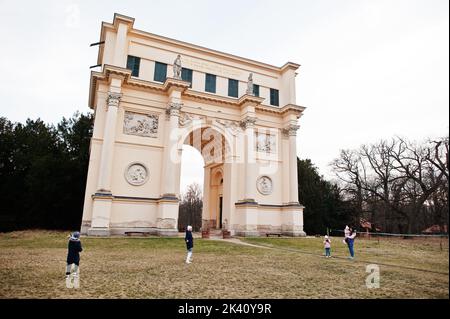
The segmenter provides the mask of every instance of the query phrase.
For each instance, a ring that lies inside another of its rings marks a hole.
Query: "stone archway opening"
[[[204,164],[202,223],[202,229],[225,229],[228,222],[230,213],[225,207],[230,207],[231,203],[230,194],[224,188],[224,183],[228,177],[225,172],[226,159],[230,156],[231,151],[230,144],[227,140],[226,134],[222,133],[218,128],[211,126],[200,126],[192,129],[184,138],[183,144],[191,146],[199,151],[203,158]]]
[[[190,145],[184,144],[182,147],[181,166],[180,181],[180,189],[179,196],[180,201],[178,213],[178,231],[184,232],[189,224],[193,227],[194,232],[200,231],[202,224],[202,211],[203,193],[204,189],[203,185],[204,181],[204,159],[198,150]]]

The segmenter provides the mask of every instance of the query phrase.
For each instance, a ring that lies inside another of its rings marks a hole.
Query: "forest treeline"
[[[449,175],[448,159],[449,136],[438,139],[429,139],[419,143],[398,137],[365,145],[353,150],[343,150],[330,165],[337,178],[330,180],[325,179],[310,160],[297,160],[299,199],[304,206],[304,229],[309,234],[323,234],[328,229],[341,229],[348,223],[358,228],[362,219],[371,223],[374,231],[410,233],[418,233],[433,225],[439,225],[445,232],[449,214],[448,199]],[[57,125],[47,124],[40,120],[28,120],[24,123],[14,123],[0,116],[0,231],[7,231],[32,228],[73,230],[80,228],[89,159],[89,150],[93,127],[93,115],[76,113],[69,119],[63,118]],[[180,198],[179,228],[184,229],[187,224],[192,224],[197,231],[201,228],[202,193],[199,185],[190,185]]]

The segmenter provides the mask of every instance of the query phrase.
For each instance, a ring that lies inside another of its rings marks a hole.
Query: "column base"
[[[243,230],[245,231],[236,231],[235,234],[236,236],[249,237],[260,237],[261,235],[262,234],[258,231],[247,231]]]
[[[87,231],[87,235],[90,236],[107,237],[109,237],[111,234],[111,232],[109,228],[89,228]]]
[[[81,235],[87,235],[89,230],[91,227],[91,222],[89,221],[82,221],[80,232]]]
[[[177,201],[178,203],[179,199],[179,197],[178,199],[177,194],[173,193],[166,193],[161,195],[161,199],[164,200]]]
[[[234,204],[237,205],[253,205],[257,206],[258,204],[258,202],[254,201],[256,200],[249,198],[251,199],[245,199],[239,200]]]
[[[303,231],[284,231],[283,230],[282,235],[286,236],[295,237],[305,237],[307,236],[305,232]]]
[[[178,235],[178,230],[176,229],[156,229],[156,234],[157,236],[166,237],[177,237]]]
[[[285,207],[289,207],[293,206],[295,207],[299,207],[303,208],[303,204],[302,206],[298,201],[296,202],[289,202],[284,204]]]

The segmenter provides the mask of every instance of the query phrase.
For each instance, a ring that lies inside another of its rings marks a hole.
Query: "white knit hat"
[[[325,235],[325,239],[328,239],[329,238],[328,235]]]

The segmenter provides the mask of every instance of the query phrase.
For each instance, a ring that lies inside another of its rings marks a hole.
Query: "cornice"
[[[131,77],[131,70],[106,64],[103,68],[102,72],[95,71],[91,71],[90,90],[89,95],[89,99],[88,103],[89,107],[93,109],[95,104],[95,94],[97,90],[97,85],[99,81],[104,81],[108,82],[111,77],[117,76],[122,78],[123,83],[127,83]]]
[[[106,33],[105,30],[108,29],[117,31],[118,29],[119,22],[122,22],[128,25],[128,32],[132,30],[133,28],[135,19],[131,17],[124,15],[116,13],[115,12],[113,20],[113,23],[105,22],[103,21],[101,24],[101,29],[99,42],[101,42],[105,41],[105,37]],[[101,64],[104,50],[104,45],[100,45],[99,47],[97,59],[97,64]]]
[[[284,72],[286,68],[292,68],[297,69],[300,65],[292,62],[288,62],[280,67],[235,55],[219,51],[187,42],[182,41],[159,35],[133,28],[135,19],[125,15],[114,13],[113,23],[107,22],[102,22],[100,41],[105,40],[105,29],[117,30],[119,23],[126,23],[129,29],[128,31],[129,35],[140,37],[180,47],[192,51],[197,52],[206,53],[218,58],[252,66],[257,68],[264,69],[268,71],[280,73]],[[103,46],[99,47],[98,63],[99,65],[103,54]]]
[[[291,113],[297,116],[297,118],[299,118],[303,115],[303,111],[307,108],[306,107],[294,104],[287,104],[280,109],[280,114],[285,115],[289,113]]]
[[[126,69],[109,65],[105,65],[102,72],[92,71],[91,76],[89,102],[89,107],[94,108],[95,103],[95,93],[97,89],[98,80],[107,82],[112,75],[123,77],[123,85],[127,86],[137,87],[166,94],[170,88],[179,88],[182,92],[182,96],[192,100],[197,100],[222,105],[233,106],[231,107],[240,108],[244,105],[250,103],[254,105],[257,112],[270,113],[274,115],[283,116],[290,112],[299,118],[307,107],[293,104],[288,104],[280,108],[261,104],[265,98],[249,95],[242,95],[239,99],[222,96],[205,92],[196,91],[189,88],[189,83],[184,81],[168,77],[164,83],[160,83],[138,79],[131,76],[131,70]]]
[[[264,98],[259,97],[251,95],[245,94],[239,98],[237,102],[239,106],[246,105],[250,104],[256,106],[260,105],[264,100]]]
[[[233,106],[238,106],[237,99],[228,97],[221,96],[214,94],[192,90],[187,90],[183,95],[192,99],[197,99],[223,105],[223,104]]]
[[[163,91],[167,92],[167,91],[175,89],[176,91],[177,89],[183,93],[184,92],[189,88],[190,84],[189,82],[184,81],[180,79],[178,79],[167,77],[162,87]]]
[[[105,29],[112,29],[117,31],[119,24],[123,23],[127,24],[128,28],[128,31],[134,30],[133,29],[135,18],[120,14],[116,13],[114,13],[113,23],[103,21],[101,27],[102,25],[102,30]]]
[[[301,65],[293,62],[288,62],[286,63],[280,68],[281,72],[284,72],[289,69],[295,70],[294,71],[298,69]]]

